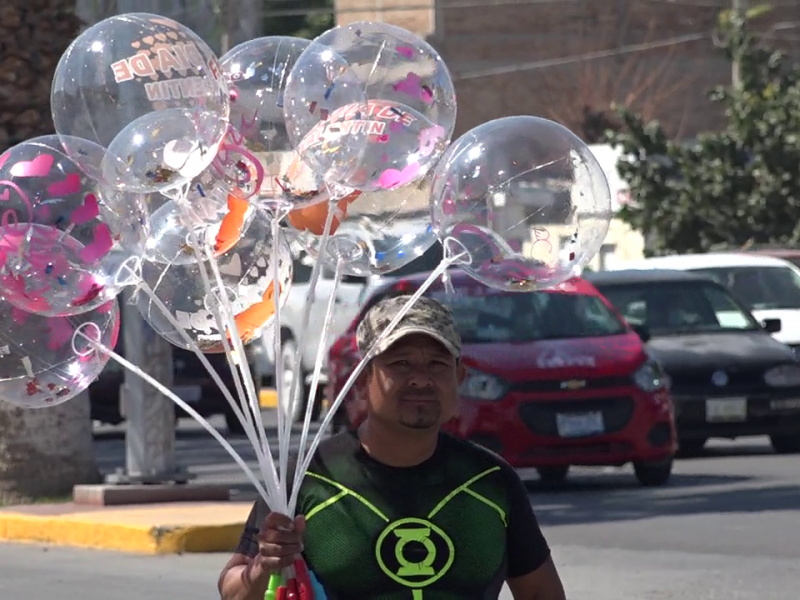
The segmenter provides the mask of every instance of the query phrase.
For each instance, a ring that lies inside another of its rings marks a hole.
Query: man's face
[[[436,427],[456,416],[459,402],[459,388],[465,374],[463,366],[447,349],[434,339],[423,334],[406,336],[371,361],[370,367],[366,370],[364,382],[370,416],[388,424],[395,424],[414,429],[427,429]]]

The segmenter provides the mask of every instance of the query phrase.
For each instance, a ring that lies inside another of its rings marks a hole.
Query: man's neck
[[[411,467],[422,463],[433,455],[437,446],[439,435],[438,429],[427,430],[399,429],[384,426],[369,419],[358,428],[359,440],[369,456],[380,463],[394,467]]]

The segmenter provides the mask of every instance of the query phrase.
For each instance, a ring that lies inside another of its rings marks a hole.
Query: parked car
[[[542,480],[563,482],[571,465],[621,465],[632,462],[638,479],[643,485],[663,485],[670,477],[676,442],[671,400],[660,365],[646,354],[640,338],[589,283],[577,278],[555,288],[533,293],[502,292],[479,284],[460,271],[451,271],[455,294],[448,295],[439,283],[425,293],[451,307],[464,345],[464,363],[469,371],[461,389],[461,414],[444,427],[459,437],[470,439],[502,455],[514,468],[536,468]],[[419,274],[385,284],[371,295],[348,330],[331,348],[329,398],[335,398],[360,359],[355,343],[355,326],[364,313],[384,297],[413,293],[428,275]],[[338,422],[354,428],[366,417],[365,400],[350,392]]]
[[[293,284],[281,313],[281,347],[283,362],[283,381],[284,391],[280,397],[289,397],[293,375],[292,370],[294,358],[300,338],[301,327],[309,290],[314,259],[302,251],[295,258]],[[295,389],[299,397],[294,403],[294,414],[288,416],[295,422],[303,418],[309,393],[310,382],[321,340],[321,334],[328,301],[334,289],[334,272],[324,267],[316,286],[310,321],[301,352],[301,384]],[[344,276],[336,289],[336,299],[330,331],[323,356],[327,358],[327,351],[338,336],[345,332],[356,315],[366,294],[386,281],[386,277],[374,275],[369,277]],[[443,259],[442,245],[437,243],[427,251],[410,263],[392,273],[391,277],[429,271],[437,267]],[[270,332],[259,341],[258,358],[262,372],[274,375],[275,354]],[[323,396],[320,392],[314,400],[316,405],[312,412],[313,419],[317,420],[320,414]],[[327,365],[323,365],[321,383],[324,387],[328,374]],[[286,407],[287,403],[280,405]]]
[[[223,394],[194,353],[177,347],[173,347],[173,357],[174,375],[172,391],[180,397],[204,417],[220,414],[224,415],[228,432],[238,435],[244,433],[241,423],[232,411]],[[120,390],[125,378],[125,369],[112,359],[94,383],[89,387],[91,419],[116,426],[125,420],[120,403]],[[209,362],[235,398],[237,394],[233,379],[224,354],[206,354]],[[260,377],[253,357],[252,346],[246,346],[248,363],[258,392],[260,388]],[[125,357],[124,338],[124,322],[122,320],[118,344],[115,351]],[[176,418],[187,415],[176,406]]]
[[[740,251],[743,252],[758,255],[775,257],[789,262],[798,267],[800,267],[800,249],[780,247],[756,247]]]
[[[728,289],[749,308],[757,320],[778,319],[782,322],[781,331],[773,333],[776,339],[790,346],[800,355],[800,269],[790,262],[773,257],[742,253],[710,253],[659,257],[614,265],[614,270],[669,269],[692,272],[710,276]]]
[[[680,449],[687,453],[698,452],[711,437],[734,438],[745,436],[769,435],[774,449],[781,453],[800,452],[800,367],[791,349],[769,335],[780,332],[781,321],[769,318],[760,324],[750,311],[726,288],[707,276],[672,270],[630,270],[590,274],[587,278],[647,340],[647,351],[661,363],[670,379]]]

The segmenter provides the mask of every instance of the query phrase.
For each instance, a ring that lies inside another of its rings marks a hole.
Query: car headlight
[[[636,386],[645,392],[653,392],[668,388],[670,384],[670,379],[656,359],[649,358],[633,375],[633,380]]]
[[[497,377],[486,373],[470,369],[461,385],[460,394],[462,397],[476,400],[489,401],[496,401],[502,399],[507,392],[508,388],[507,384]]]
[[[787,387],[800,386],[800,366],[789,364],[773,367],[764,373],[764,380],[769,386],[776,387]]]

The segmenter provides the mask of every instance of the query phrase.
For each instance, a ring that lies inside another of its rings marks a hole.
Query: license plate
[[[604,424],[603,417],[601,412],[591,412],[587,413],[557,413],[556,418],[557,429],[560,437],[570,438],[587,436],[600,434],[604,432]]]
[[[742,422],[747,420],[747,398],[734,397],[736,398],[729,398],[707,399],[705,407],[706,409],[706,422]]]
[[[771,409],[776,410],[793,410],[800,409],[800,399],[784,399],[780,400],[771,400],[770,405]]]
[[[195,404],[200,401],[202,394],[202,388],[198,384],[193,386],[177,386],[173,388],[173,392],[185,402],[189,404]]]

